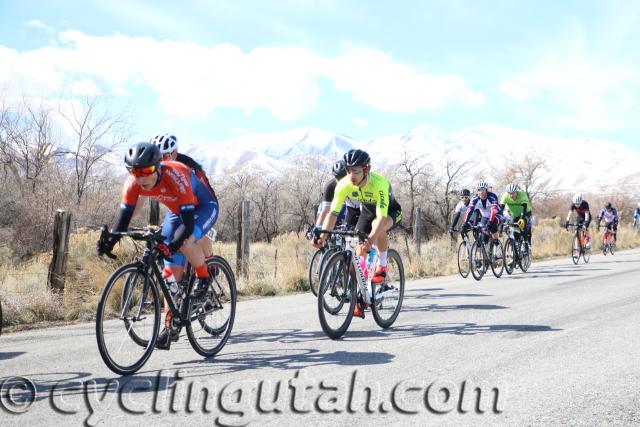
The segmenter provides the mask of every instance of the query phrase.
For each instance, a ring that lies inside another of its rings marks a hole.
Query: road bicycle
[[[605,224],[605,229],[603,237],[603,241],[602,250],[605,257],[609,252],[612,256],[614,254],[616,247],[616,243],[614,238],[614,234],[612,229],[613,225],[609,223],[609,225]]]
[[[571,227],[575,228],[575,232],[574,236],[572,240],[572,259],[574,264],[578,264],[581,256],[586,264],[589,262],[591,255],[591,244],[590,239],[587,238],[585,225],[582,223],[580,224],[567,224],[567,228]]]
[[[492,240],[490,235],[485,225],[477,225],[471,226],[474,236],[474,241],[471,247],[470,268],[474,279],[478,281],[482,279],[490,265],[493,274],[497,278],[501,277],[504,270],[504,256],[501,244],[489,243],[489,250],[485,243],[485,239]]]
[[[102,291],[98,305],[96,319],[96,335],[99,352],[105,364],[114,372],[121,375],[128,375],[137,371],[146,363],[154,349],[161,326],[161,293],[164,297],[170,313],[164,325],[172,334],[185,327],[189,342],[195,351],[205,357],[213,357],[224,347],[231,333],[235,316],[237,296],[235,278],[228,262],[219,256],[208,257],[206,264],[212,277],[211,285],[202,298],[192,298],[191,293],[195,280],[192,267],[187,265],[183,279],[178,283],[168,283],[163,277],[164,259],[157,248],[164,240],[160,230],[149,227],[114,233],[109,232],[105,225],[99,238],[103,241],[115,235],[128,237],[145,243],[145,248],[139,259],[118,268],[108,279]],[[104,253],[111,258],[117,258],[111,253]]]
[[[508,275],[511,275],[515,269],[520,268],[523,272],[527,272],[531,264],[530,247],[528,241],[525,239],[523,231],[516,223],[505,223],[503,229],[507,236],[504,242],[504,247],[503,251],[504,255],[504,268]]]
[[[326,262],[333,254],[342,250],[344,245],[343,238],[338,235],[330,235],[324,242],[323,247],[317,250],[313,255],[309,263],[308,270],[308,279],[311,292],[317,297],[320,277],[324,266]],[[314,227],[309,225],[307,232],[307,236],[312,236]],[[347,225],[342,225],[335,228],[338,230],[347,230]]]
[[[396,320],[401,309],[404,294],[405,280],[403,263],[398,252],[393,249],[388,249],[388,269],[384,283],[371,283],[377,263],[377,253],[373,258],[368,267],[362,268],[360,257],[355,253],[356,240],[362,242],[367,238],[367,234],[356,230],[332,230],[318,232],[346,236],[344,249],[333,254],[328,260],[322,271],[318,296],[318,310],[320,323],[323,330],[331,339],[338,339],[346,332],[354,316],[354,310],[357,303],[360,311],[360,317],[364,318],[365,308],[370,307],[376,323],[383,328],[389,328]]]

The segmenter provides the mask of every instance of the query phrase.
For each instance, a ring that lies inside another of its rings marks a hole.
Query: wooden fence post
[[[55,214],[53,234],[53,254],[48,273],[48,284],[50,289],[54,292],[60,294],[64,294],[64,287],[66,271],[66,264],[68,252],[68,248],[70,227],[71,213],[63,210],[57,210]]]
[[[415,217],[413,233],[415,245],[416,245],[416,251],[418,256],[420,256],[421,246],[421,234],[422,230],[421,223],[421,210],[418,206],[415,210]]]
[[[247,200],[243,200],[242,205],[242,269],[242,273],[245,279],[248,278],[249,270],[249,262],[250,252],[249,247],[250,225],[250,202]]]
[[[156,199],[152,198],[149,199],[150,204],[149,215],[149,224],[151,225],[155,225],[155,226],[159,225],[159,213],[160,215],[159,203]]]
[[[238,209],[238,223],[236,253],[236,273],[239,277],[241,274],[244,278],[248,278],[249,248],[250,209],[250,202],[244,199]]]

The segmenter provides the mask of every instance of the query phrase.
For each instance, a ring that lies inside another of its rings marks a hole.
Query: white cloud
[[[54,34],[56,30],[52,27],[45,24],[39,20],[35,19],[31,19],[33,20],[25,21],[24,26],[38,29],[42,30],[48,34]]]
[[[363,128],[367,126],[368,122],[364,119],[358,118],[353,118],[353,120],[352,121],[355,126],[359,128]]]
[[[232,44],[205,46],[189,42],[161,41],[146,37],[130,37],[118,34],[106,37],[89,36],[74,29],[59,33],[60,46],[49,46],[21,53],[0,46],[0,77],[9,77],[39,94],[59,92],[70,89],[90,90],[89,82],[95,83],[91,90],[108,89],[115,94],[132,93],[138,85],[150,86],[157,94],[157,100],[168,115],[183,116],[206,114],[219,107],[237,107],[249,114],[256,109],[266,109],[282,120],[288,121],[302,118],[313,109],[319,95],[318,79],[328,77],[334,81],[338,89],[352,94],[353,99],[381,111],[396,112],[412,112],[420,109],[435,110],[457,105],[477,107],[483,104],[483,94],[469,89],[462,78],[450,75],[425,73],[410,65],[398,63],[380,50],[352,48],[340,57],[325,57],[297,47],[263,47],[247,52]]]
[[[602,57],[584,55],[582,44],[575,44],[568,49],[569,54],[565,52],[545,55],[530,72],[521,74],[501,83],[500,88],[505,94],[519,101],[537,99],[557,104],[561,111],[552,121],[556,126],[575,128],[585,130],[612,130],[637,125],[637,120],[630,117],[638,113],[637,101],[640,90],[640,66],[635,62]]]

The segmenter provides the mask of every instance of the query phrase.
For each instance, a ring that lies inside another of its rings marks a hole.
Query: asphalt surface
[[[97,351],[94,323],[7,334],[0,337],[0,425],[139,425],[149,423],[208,425],[341,425],[371,421],[393,425],[476,425],[480,424],[537,425],[640,425],[640,249],[608,256],[594,255],[589,264],[573,265],[569,257],[532,264],[530,271],[496,279],[490,273],[480,282],[453,276],[408,282],[402,311],[394,327],[381,331],[368,311],[366,319],[355,319],[343,340],[330,341],[320,329],[315,299],[307,294],[239,302],[232,337],[219,355],[207,361],[195,353],[184,336],[168,351],[155,351],[146,365],[133,377],[119,377],[107,369]]]

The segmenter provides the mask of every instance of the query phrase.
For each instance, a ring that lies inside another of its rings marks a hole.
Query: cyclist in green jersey
[[[386,178],[381,175],[370,170],[370,156],[364,151],[357,149],[352,149],[343,156],[347,172],[347,176],[341,179],[337,184],[330,209],[331,214],[324,219],[323,230],[332,230],[335,225],[343,203],[347,197],[360,203],[361,213],[355,229],[369,234],[367,241],[358,247],[358,255],[367,254],[372,246],[377,249],[378,255],[378,264],[372,282],[377,283],[383,282],[386,276],[387,268],[387,251],[389,246],[388,231],[400,222],[402,215],[401,207],[393,196],[390,185]],[[322,233],[314,242],[315,247],[322,247],[323,242],[326,237],[326,233]]]
[[[501,196],[500,205],[508,209],[513,220],[517,221],[518,225],[524,232],[524,237],[531,246],[532,223],[531,221],[532,211],[531,205],[527,193],[524,191],[520,190],[517,184],[513,183],[507,185],[505,193]]]

